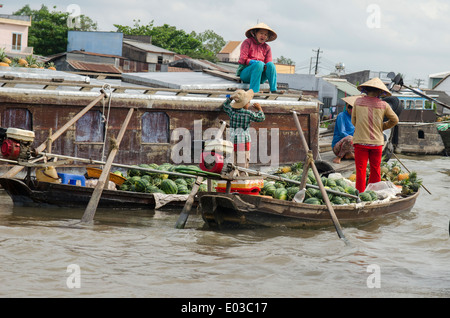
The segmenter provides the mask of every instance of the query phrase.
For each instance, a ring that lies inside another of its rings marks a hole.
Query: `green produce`
[[[361,201],[367,201],[365,202],[372,201],[372,197],[371,197],[370,193],[364,192],[359,194],[359,199],[360,197]]]
[[[308,198],[303,201],[303,203],[317,205],[321,205],[322,203],[322,201],[320,199],[313,197],[309,198]]]
[[[165,179],[161,182],[160,189],[162,190],[167,194],[176,194],[178,190],[178,188],[176,184],[173,180],[169,179]]]
[[[287,200],[287,193],[288,193],[286,189],[284,188],[277,188],[273,196],[276,199],[283,200]]]

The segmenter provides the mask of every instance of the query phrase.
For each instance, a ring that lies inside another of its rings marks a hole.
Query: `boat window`
[[[3,111],[2,116],[2,127],[9,128],[15,128],[27,130],[33,130],[32,123],[32,116],[31,112],[27,109],[21,108],[8,108]]]
[[[142,117],[142,143],[170,143],[169,124],[169,118],[166,113],[162,112],[145,112]]]
[[[423,130],[419,130],[418,133],[418,138],[421,139],[425,139],[425,134]]]
[[[104,142],[104,135],[105,125],[102,119],[102,115],[100,111],[89,111],[82,117],[77,121],[76,126],[76,142]]]

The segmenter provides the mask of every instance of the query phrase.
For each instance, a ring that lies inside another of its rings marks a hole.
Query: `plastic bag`
[[[380,181],[380,182],[368,184],[365,191],[373,190],[376,194],[377,193],[379,199],[385,199],[389,198],[389,199],[394,197],[399,193],[401,192],[401,189],[399,188],[390,181]]]

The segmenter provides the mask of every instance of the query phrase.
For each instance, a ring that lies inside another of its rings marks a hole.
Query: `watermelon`
[[[347,186],[345,189],[345,193],[346,192],[349,194],[355,195],[357,196],[358,194],[358,190],[355,188],[351,186]]]
[[[340,187],[344,188],[344,190],[347,186],[347,183],[343,180],[345,179],[339,179],[335,180],[337,186]]]
[[[321,191],[316,189],[311,188],[307,188],[305,192],[305,197],[308,198],[312,197],[316,197],[318,191],[319,192]]]
[[[147,187],[149,184],[149,182],[146,182],[144,178],[143,180],[142,177],[140,180],[135,183],[135,188],[137,192],[145,192]]]
[[[149,187],[148,185],[145,192],[150,193],[155,193],[159,191],[157,190],[161,191],[163,191],[158,188],[158,187],[153,185],[149,185]]]
[[[121,171],[117,170],[118,171],[115,171],[112,173],[123,177],[123,175]]]
[[[263,193],[268,196],[273,196],[277,188],[276,189],[275,185],[272,184],[264,187],[264,191]]]
[[[371,190],[367,190],[369,191],[364,191],[370,194],[371,195],[372,201],[378,200],[378,196],[375,191]]]
[[[141,171],[137,169],[133,168],[129,168],[127,171],[127,174],[128,178],[136,176],[140,176],[141,175]],[[136,167],[138,167],[137,165]]]
[[[176,194],[178,190],[178,188],[176,184],[173,180],[169,179],[165,179],[161,181],[160,189],[162,190],[167,194]]]
[[[320,205],[322,204],[322,201],[317,198],[313,197],[309,198],[308,198],[303,201],[303,203],[309,204]]]
[[[331,201],[332,204],[340,205],[345,204],[345,202],[342,197],[338,196],[334,196]]]
[[[151,182],[154,185],[158,187],[160,186],[163,180],[162,179],[158,177],[154,177]]]
[[[190,194],[191,191],[190,191],[186,185],[178,185],[178,190],[177,194]]]
[[[372,197],[371,197],[370,193],[364,192],[359,194],[359,198],[363,201],[372,201]]]
[[[273,196],[276,199],[283,200],[287,200],[287,190],[284,188],[277,188]]]
[[[141,177],[139,176],[134,176],[126,180],[129,182],[129,183],[135,185],[136,183],[137,182],[141,180]]]
[[[129,184],[124,183],[124,184],[121,185],[119,189],[122,191],[129,191],[129,186],[130,188]]]
[[[298,187],[290,187],[286,189],[287,191],[287,200],[291,201],[295,195],[296,193],[300,191],[300,188]]]
[[[277,183],[276,181],[274,185],[275,187],[276,188],[285,188],[285,184],[283,182],[279,181],[277,181]]]
[[[187,186],[187,183],[185,179],[182,178],[178,178],[173,181],[178,185],[176,186],[178,186],[182,185]]]

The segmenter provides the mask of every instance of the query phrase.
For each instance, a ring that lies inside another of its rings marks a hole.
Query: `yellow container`
[[[109,176],[109,180],[120,186],[121,185],[128,179],[113,173],[110,173]],[[88,176],[88,177],[93,178],[99,178],[102,172],[102,170],[97,168],[88,167],[86,168]]]

